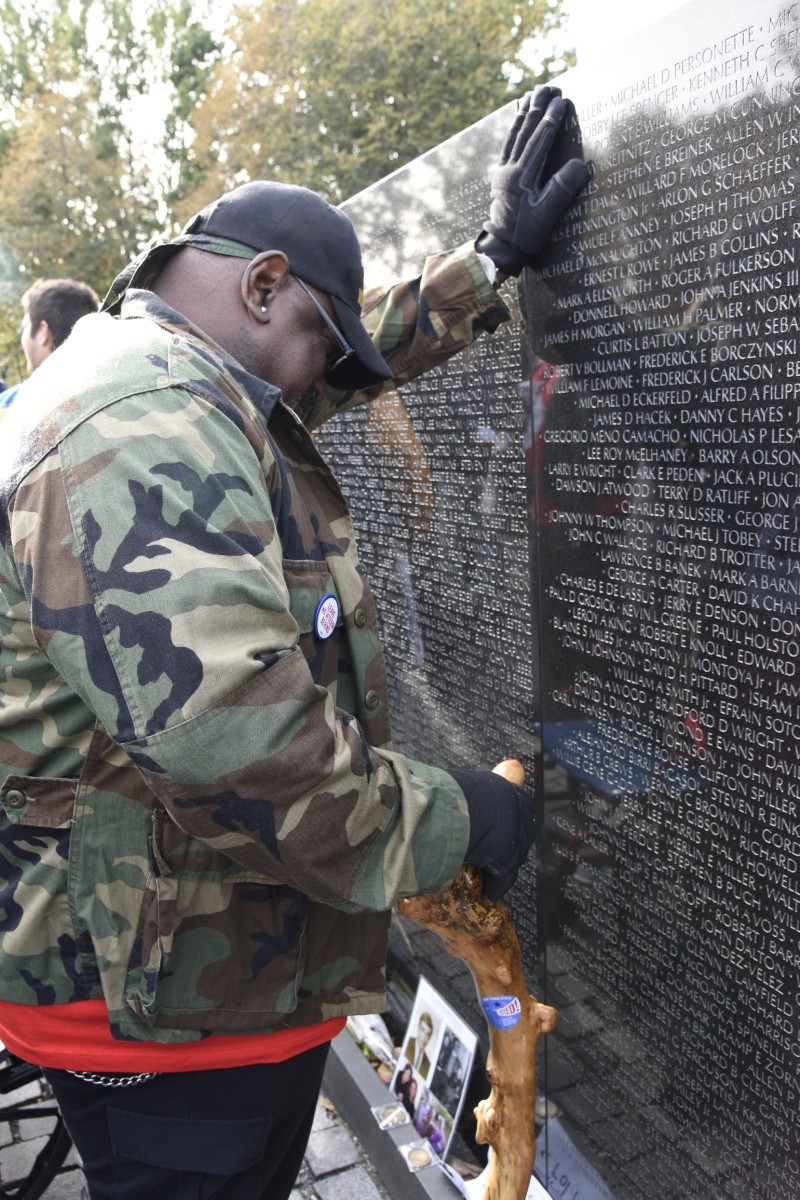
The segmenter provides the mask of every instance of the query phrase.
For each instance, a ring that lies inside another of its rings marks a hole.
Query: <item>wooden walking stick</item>
[[[522,971],[520,946],[510,915],[502,902],[488,900],[483,893],[481,872],[465,865],[445,892],[408,898],[399,902],[400,913],[439,934],[450,952],[463,960],[471,971],[488,1026],[490,1049],[486,1067],[491,1094],[474,1109],[477,1122],[476,1140],[493,1148],[483,1200],[524,1200],[529,1187],[535,1156],[536,1053],[539,1035],[555,1028],[557,1010],[538,1002],[529,993]],[[525,772],[519,760],[508,759],[494,769],[513,783],[524,784]]]

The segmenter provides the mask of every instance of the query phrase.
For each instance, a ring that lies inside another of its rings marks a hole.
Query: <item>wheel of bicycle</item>
[[[61,1167],[72,1145],[71,1139],[54,1100],[24,1094],[24,1088],[42,1078],[40,1069],[13,1057],[0,1042],[0,1093],[4,1098],[0,1113],[0,1121],[22,1130],[28,1122],[36,1121],[39,1129],[45,1121],[46,1134],[36,1137],[45,1139],[26,1175],[7,1179],[4,1168],[0,1185],[0,1200],[38,1200],[45,1192]],[[17,1092],[21,1098],[15,1100]]]

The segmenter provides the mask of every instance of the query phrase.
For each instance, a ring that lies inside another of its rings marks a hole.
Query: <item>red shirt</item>
[[[192,1042],[179,1044],[118,1040],[111,1036],[105,1003],[101,998],[64,1005],[31,1006],[0,1001],[0,1040],[14,1055],[36,1065],[63,1069],[121,1073],[194,1071],[283,1061],[332,1039],[345,1027],[345,1017],[336,1017],[312,1025],[280,1030],[267,1034],[223,1035],[213,1034]]]

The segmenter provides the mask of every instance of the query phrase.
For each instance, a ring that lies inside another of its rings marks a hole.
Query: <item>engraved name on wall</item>
[[[586,1146],[619,1196],[659,1195],[668,1183],[681,1195],[738,1193],[790,1198],[798,1190],[798,975],[800,727],[800,452],[798,115],[798,6],[763,6],[707,14],[714,22],[701,38],[692,19],[651,59],[630,57],[628,71],[577,106],[580,129],[598,170],[585,204],[561,229],[540,284],[531,282],[532,381],[544,411],[536,439],[534,520],[541,550],[543,720],[544,749],[567,774],[548,773],[549,933],[573,977],[591,986],[588,1011],[605,1013],[597,1051],[611,1023],[636,1034],[626,1053],[650,1078],[660,1117],[674,1121],[675,1138],[656,1137],[655,1109],[647,1108],[637,1136],[610,1145],[601,1123],[583,1122]],[[620,1083],[621,1059],[606,1064],[605,1114],[633,1108],[630,1086]],[[590,1052],[590,1036],[559,1047],[570,1067]],[[702,1164],[680,1147],[685,1137],[706,1150]],[[643,1141],[662,1144],[658,1155],[640,1153]]]

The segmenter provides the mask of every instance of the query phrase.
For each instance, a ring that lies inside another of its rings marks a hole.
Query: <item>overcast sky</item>
[[[563,44],[576,48],[579,65],[592,59],[599,53],[654,22],[666,14],[682,6],[687,0],[564,0],[563,9],[569,15]]]

